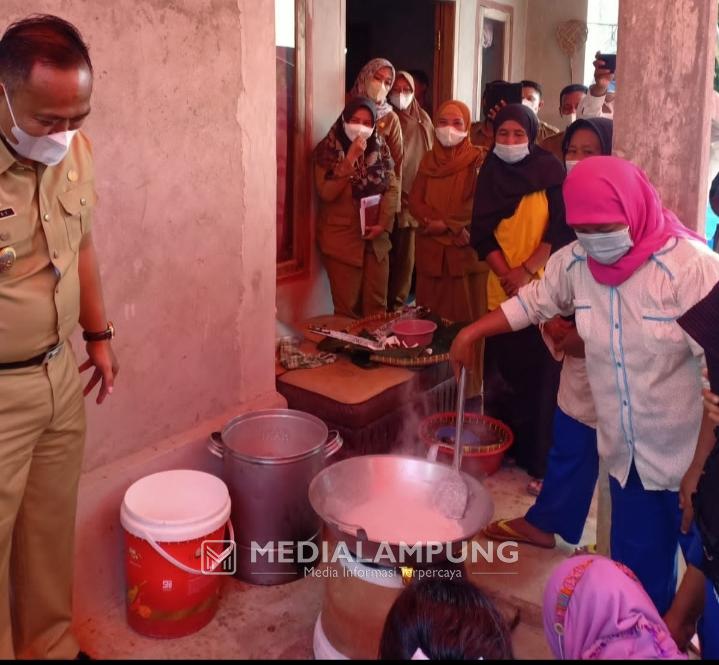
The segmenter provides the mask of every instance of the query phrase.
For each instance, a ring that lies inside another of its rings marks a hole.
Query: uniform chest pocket
[[[657,354],[678,353],[688,351],[688,345],[681,328],[676,322],[676,318],[666,311],[661,311],[646,309],[642,311],[642,329],[644,344],[648,351]]]
[[[92,182],[88,182],[79,185],[75,188],[58,195],[64,217],[69,244],[73,252],[77,252],[83,237],[90,230],[92,211],[96,202],[96,196]]]
[[[0,219],[0,280],[5,276],[13,275],[13,270],[18,260],[32,253],[34,229],[26,214]]]
[[[575,312],[575,322],[577,330],[581,338],[586,342],[588,342],[591,336],[593,327],[592,318],[593,318],[592,307],[589,300],[580,299],[576,299],[573,301]]]

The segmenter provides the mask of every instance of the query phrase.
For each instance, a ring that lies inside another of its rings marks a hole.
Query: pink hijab
[[[581,231],[581,226],[621,222],[627,224],[634,244],[630,251],[615,263],[610,265],[604,265],[589,257],[588,264],[590,271],[597,282],[610,286],[617,286],[625,281],[672,237],[702,240],[700,236],[684,226],[672,212],[663,207],[659,196],[643,171],[630,162],[611,156],[597,156],[584,159],[574,167],[564,182],[563,191],[566,208],[566,221],[577,231]]]
[[[545,635],[555,657],[567,660],[665,659],[686,659],[685,655],[679,651],[666,626],[649,597],[632,572],[621,564],[600,556],[575,556],[564,561],[554,570],[545,589],[543,605]]]

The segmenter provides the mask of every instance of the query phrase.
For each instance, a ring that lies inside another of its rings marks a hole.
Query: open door
[[[481,113],[481,96],[485,86],[489,82],[500,79],[509,80],[511,68],[512,22],[512,8],[508,7],[500,9],[496,6],[490,6],[491,2],[483,2],[479,5],[477,32],[477,56],[476,60],[478,69],[475,79],[475,86],[473,104],[473,118],[478,119]]]
[[[435,50],[433,78],[433,118],[441,103],[453,98],[454,52],[454,44],[456,5],[455,1],[437,0],[435,4]]]

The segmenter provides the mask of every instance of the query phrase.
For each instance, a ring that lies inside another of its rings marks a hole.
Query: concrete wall
[[[541,119],[562,129],[568,123],[559,116],[559,95],[563,87],[572,83],[584,83],[585,50],[581,45],[573,59],[574,81],[570,77],[569,59],[561,50],[556,39],[555,32],[558,24],[571,19],[587,20],[587,0],[531,0],[528,4],[528,27],[526,37],[526,64],[523,78],[539,82],[543,87],[545,104],[540,114]]]
[[[525,62],[525,44],[527,36],[527,25],[528,7],[536,0],[501,0],[485,3],[480,0],[455,0],[457,5],[455,40],[455,97],[467,103],[472,111],[474,120],[478,119],[481,110],[475,100],[476,82],[479,77],[477,31],[479,27],[479,7],[484,4],[493,7],[504,7],[511,8],[513,12],[512,41],[512,53],[510,79],[516,82],[524,78]]]
[[[115,392],[102,408],[88,400],[89,431],[85,464],[87,471],[180,434],[217,415],[274,393],[273,355],[275,290],[274,244],[275,240],[275,101],[265,82],[274,80],[273,3],[233,0],[118,1],[104,4],[89,0],[3,0],[4,23],[34,12],[56,13],[75,23],[88,41],[96,73],[92,114],[84,127],[94,143],[99,198],[94,236],[100,259],[108,314],[116,324],[118,335],[115,346],[121,366]],[[85,349],[76,343],[80,357]]]
[[[665,206],[675,211],[683,224],[703,232],[707,197],[710,122],[713,109],[713,82],[717,13],[717,3],[704,0],[679,0],[669,3],[658,0],[620,0],[614,140],[614,150],[617,155],[629,159],[644,169],[661,194]]]

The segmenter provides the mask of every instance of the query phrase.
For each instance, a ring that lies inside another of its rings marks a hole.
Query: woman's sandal
[[[519,533],[508,524],[509,520],[504,519],[493,522],[486,527],[482,532],[485,537],[491,540],[499,542],[508,542],[508,541],[527,544],[546,549],[554,549],[555,543],[549,545],[535,541],[529,537]]]

